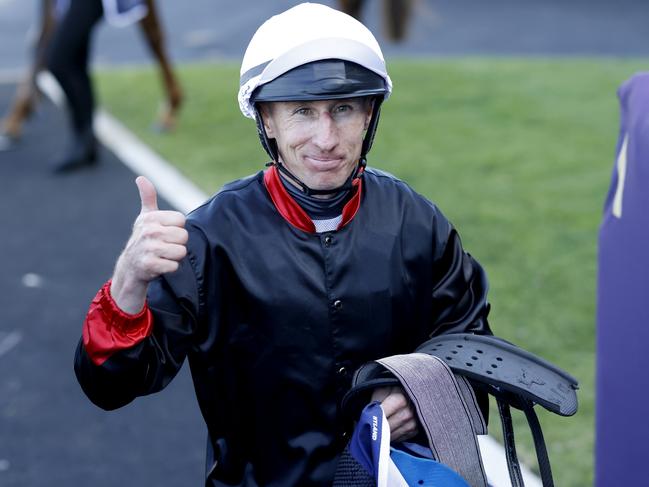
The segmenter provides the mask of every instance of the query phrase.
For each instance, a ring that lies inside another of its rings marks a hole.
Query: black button
[[[335,310],[340,310],[342,307],[342,301],[337,299],[333,302],[333,306]]]
[[[325,247],[330,247],[333,241],[333,237],[330,235],[326,235],[323,240]]]
[[[343,366],[342,366],[338,369],[337,373],[342,376],[346,375],[347,373],[347,369]]]

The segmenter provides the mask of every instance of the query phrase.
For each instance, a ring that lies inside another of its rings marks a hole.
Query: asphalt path
[[[61,177],[52,175],[47,164],[65,148],[68,127],[63,113],[45,102],[26,128],[24,139],[12,151],[0,152],[0,420],[0,487],[44,486],[201,486],[204,463],[205,433],[186,368],[161,394],[141,399],[117,411],[106,413],[93,406],[83,395],[72,372],[72,361],[85,311],[95,292],[110,275],[113,263],[126,240],[140,205],[131,172],[107,150],[102,151],[100,165]],[[410,35],[402,45],[382,41],[387,56],[470,55],[578,55],[649,56],[649,3],[644,0],[555,0],[521,1],[419,0]],[[181,63],[240,58],[253,31],[262,20],[298,2],[283,0],[200,0],[164,1],[160,3],[172,57]],[[27,32],[35,17],[36,0],[0,0],[0,72],[20,71],[27,63]],[[95,63],[113,64],[150,62],[136,28],[117,29],[103,25],[95,40]],[[365,21],[382,38],[379,2],[371,0]],[[0,81],[0,113],[6,109],[14,88],[10,83]]]
[[[73,370],[73,358],[85,312],[95,292],[110,275],[115,259],[128,237],[133,220],[139,211],[139,200],[133,174],[107,150],[102,151],[100,165],[62,177],[51,174],[48,167],[53,155],[64,149],[67,126],[63,114],[49,103],[44,103],[29,125],[24,139],[14,150],[0,153],[0,246],[2,269],[0,276],[0,487],[71,486],[201,486],[204,465],[205,433],[186,366],[166,390],[154,396],[142,398],[115,412],[103,412],[86,399],[76,381]],[[8,84],[0,84],[0,111],[4,111],[14,87]]]

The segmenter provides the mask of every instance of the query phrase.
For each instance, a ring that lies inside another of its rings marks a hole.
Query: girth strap
[[[419,420],[428,440],[432,453],[438,461],[450,467],[466,480],[473,487],[487,487],[487,482],[482,463],[476,432],[485,429],[484,421],[480,413],[471,388],[465,383],[461,387],[456,377],[448,366],[439,358],[421,353],[415,353],[406,355],[397,355],[376,360],[397,378],[414,406]],[[473,398],[466,401],[464,395],[468,393]]]
[[[533,403],[528,403],[527,407],[523,408],[533,436],[537,458],[542,481],[543,487],[554,487],[553,478],[550,463],[546,446],[541,427],[533,407]]]
[[[513,428],[509,405],[501,399],[497,399],[497,401],[502,428],[504,441],[504,448],[512,487],[524,487],[524,484],[516,451]],[[546,446],[541,427],[536,414],[533,403],[529,402],[522,408],[526,416],[533,438],[543,487],[554,487],[552,472]]]
[[[517,454],[511,414],[509,405],[501,399],[497,399],[497,403],[501,422],[504,442],[504,448],[510,480],[513,487],[524,487],[524,483]]]

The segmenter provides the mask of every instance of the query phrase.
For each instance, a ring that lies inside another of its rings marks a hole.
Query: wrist
[[[139,314],[144,307],[146,300],[146,296],[148,288],[148,282],[143,282],[139,280],[123,278],[117,272],[113,277],[108,288],[109,296],[120,310],[127,314],[134,315]]]

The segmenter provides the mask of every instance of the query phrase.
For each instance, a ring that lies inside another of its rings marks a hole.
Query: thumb
[[[158,210],[157,201],[157,193],[153,184],[144,176],[139,176],[135,181],[138,188],[141,204],[141,213],[149,212]]]

